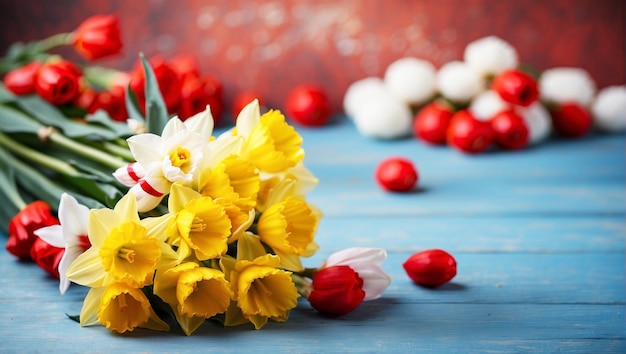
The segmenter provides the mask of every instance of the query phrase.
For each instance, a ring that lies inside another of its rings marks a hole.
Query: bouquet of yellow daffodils
[[[84,326],[99,324],[120,333],[142,328],[167,331],[174,320],[188,336],[207,319],[216,319],[228,326],[250,323],[258,330],[269,321],[285,322],[301,295],[319,312],[337,315],[348,313],[365,301],[379,297],[391,280],[381,267],[386,255],[383,249],[353,248],[334,253],[320,268],[304,268],[301,259],[313,255],[318,248],[315,235],[322,213],[304,197],[319,182],[303,163],[302,138],[279,111],[271,110],[261,115],[257,99],[250,102],[238,115],[235,127],[217,136],[213,134],[214,122],[210,107],[184,120],[169,116],[150,64],[142,57],[146,80],[146,115],[142,115],[132,91],[127,91],[128,125],[114,123],[101,110],[79,122],[67,118],[56,109],[34,96],[17,96],[0,89],[0,120],[12,120],[14,134],[0,133],[0,192],[18,210],[9,217],[7,250],[21,259],[31,259],[60,279],[60,290],[63,294],[72,282],[89,288],[80,315],[74,318]],[[44,200],[60,202],[51,208]]]

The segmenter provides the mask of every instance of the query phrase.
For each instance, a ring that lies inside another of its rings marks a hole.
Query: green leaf
[[[22,132],[26,133],[37,134],[42,127],[42,125],[38,123],[33,119],[20,111],[12,108],[4,104],[0,104],[0,131],[10,133]]]
[[[70,319],[78,323],[80,323],[80,315],[70,315],[66,313],[65,315]]]
[[[93,124],[100,125],[108,129],[113,132],[119,137],[127,137],[133,134],[126,123],[120,122],[115,121],[111,119],[107,112],[103,110],[98,110],[92,114],[86,115],[86,120],[89,124]]]
[[[16,97],[13,93],[6,89],[6,88],[4,84],[0,82],[0,103],[10,102],[15,101]]]
[[[44,125],[52,126],[60,130],[68,137],[79,137],[96,136],[106,140],[110,140],[118,137],[115,133],[105,128],[78,122],[70,119],[64,115],[57,108],[35,95],[18,97],[16,102],[21,109],[28,113]]]
[[[130,88],[130,84],[126,86],[126,90],[125,101],[127,110],[129,114],[129,118],[140,122],[145,123],[145,119],[141,111],[139,106],[137,97],[134,91]]]
[[[143,67],[146,80],[146,86],[145,90],[146,94],[146,105],[147,127],[147,132],[160,135],[162,132],[169,119],[168,113],[154,73],[149,63],[143,54],[140,54],[140,56]]]

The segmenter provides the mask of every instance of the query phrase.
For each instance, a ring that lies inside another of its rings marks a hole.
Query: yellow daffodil
[[[131,287],[124,283],[114,283],[106,287],[94,288],[90,290],[85,298],[83,306],[80,315],[80,322],[82,326],[90,326],[99,323],[111,330],[119,333],[123,333],[127,331],[133,331],[136,327],[141,327],[156,330],[165,331],[169,330],[169,326],[159,318],[153,310],[146,296],[141,289]]]
[[[186,334],[190,335],[200,326],[205,319],[225,312],[229,305],[233,294],[228,283],[220,270],[203,267],[194,262],[187,262],[170,269],[157,271],[154,283],[154,293],[171,306],[179,323]]]
[[[257,226],[257,232],[261,240],[268,245],[282,258],[290,255],[297,256],[310,256],[316,251],[318,247],[314,240],[319,218],[311,207],[303,200],[292,197],[288,197],[283,201],[272,205],[262,213]],[[301,264],[296,266],[301,269]],[[289,268],[293,270],[302,270],[300,269],[295,269]]]
[[[172,215],[166,231],[170,244],[177,247],[178,261],[179,263],[193,253],[198,260],[205,260],[219,257],[227,251],[228,245],[227,240],[231,233],[232,224],[223,206],[216,202],[210,197],[204,196],[190,188],[175,183],[172,187],[169,202],[169,210]]]
[[[228,258],[224,258],[222,264],[228,274],[230,283],[235,296],[237,307],[231,306],[228,311],[240,312],[241,316],[252,323],[256,329],[260,329],[271,319],[280,322],[287,321],[289,311],[297,305],[298,292],[291,278],[291,273],[277,268],[280,262],[279,256],[267,254],[251,261],[247,260],[228,261]],[[232,323],[240,323],[240,321],[233,320]],[[230,317],[237,317],[231,313]]]
[[[222,198],[227,199],[239,207],[244,211],[248,211],[255,207],[257,196],[260,186],[260,179],[259,174],[254,164],[236,155],[230,155],[220,161],[212,168],[203,169],[200,174],[198,190],[205,196],[209,196],[215,199]]]
[[[243,109],[238,116],[235,129],[229,133],[246,138],[245,139],[242,155],[254,163],[262,171],[272,173],[280,172],[293,167],[304,158],[304,151],[301,146],[302,139],[295,129],[287,123],[283,114],[277,110],[272,110],[260,116],[258,101],[254,100]]]
[[[155,269],[160,266],[172,265],[176,259],[176,254],[165,242],[164,224],[165,217],[151,218],[140,220],[137,211],[135,198],[130,192],[120,200],[113,210],[107,209],[91,210],[89,215],[88,236],[92,247],[77,257],[68,270],[67,275],[70,280],[81,285],[92,287],[103,287],[115,283],[123,282],[133,287],[140,287],[151,284]]]

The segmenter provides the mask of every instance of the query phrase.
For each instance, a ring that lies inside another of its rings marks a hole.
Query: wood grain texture
[[[139,329],[124,335],[114,335],[102,327],[82,328],[64,315],[79,313],[86,289],[73,285],[65,296],[58,295],[58,283],[31,263],[18,262],[5,252],[0,252],[0,336],[0,352],[101,353],[115,352],[142,353],[252,352],[299,353],[341,352],[458,353],[515,353],[519,352],[622,353],[626,350],[626,279],[625,275],[626,217],[625,136],[594,135],[575,141],[553,139],[533,148],[513,153],[494,152],[469,157],[449,148],[434,148],[411,139],[389,142],[372,140],[359,136],[351,122],[343,118],[323,129],[297,128],[303,136],[306,152],[305,163],[321,181],[308,199],[325,213],[316,238],[321,250],[313,257],[302,260],[306,266],[317,266],[333,251],[353,246],[384,247],[389,255],[383,267],[394,279],[381,298],[368,302],[346,316],[335,318],[318,315],[303,298],[286,323],[270,323],[258,332],[247,326],[224,329],[209,321],[189,338],[176,328],[166,334]],[[412,253],[429,248],[442,248],[456,256],[459,272],[452,282],[433,290],[413,285],[401,265]],[[408,156],[420,168],[422,190],[408,194],[391,194],[380,191],[373,180],[373,168],[382,158],[392,155]]]
[[[55,1],[37,0],[22,1],[0,0],[0,52],[4,52],[11,42],[38,39],[54,33],[71,31],[87,16],[99,13],[114,13],[120,15],[125,49],[121,57],[104,60],[103,64],[126,70],[131,68],[141,50],[148,56],[161,54],[169,58],[181,53],[196,55],[205,72],[211,72],[224,79],[227,101],[243,89],[256,89],[272,107],[282,107],[288,90],[303,82],[313,82],[322,85],[330,96],[336,110],[340,110],[340,102],[349,84],[365,76],[381,76],[390,63],[404,56],[414,56],[429,60],[438,67],[449,61],[462,59],[463,50],[470,41],[489,35],[497,35],[517,47],[521,61],[540,71],[557,66],[581,67],[589,71],[600,87],[625,83],[626,8],[622,0],[537,0],[515,1],[485,0],[395,0],[391,1],[361,0],[307,0],[292,2],[269,0],[234,0],[214,1],[192,0],[174,1],[152,0],[59,0]],[[62,51],[71,57],[71,51]]]

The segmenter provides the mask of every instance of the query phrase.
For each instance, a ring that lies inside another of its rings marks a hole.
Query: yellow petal
[[[83,306],[81,310],[80,317],[80,322],[81,326],[92,326],[98,324],[98,311],[101,305],[101,298],[104,292],[105,288],[100,287],[90,289],[85,298],[83,302]]]
[[[237,260],[247,260],[251,261],[266,254],[265,248],[263,246],[259,237],[249,232],[244,232],[239,238],[237,246]]]
[[[92,246],[95,247],[100,247],[104,240],[109,234],[111,230],[122,222],[118,215],[112,209],[99,209],[97,210],[90,210],[88,224],[88,237]]]
[[[68,279],[75,283],[93,288],[96,287],[102,287],[104,284],[106,274],[97,248],[93,246],[77,257],[72,263],[66,273]]]
[[[132,193],[128,193],[118,201],[114,208],[115,213],[118,214],[122,222],[140,222],[139,216],[137,210],[137,201],[135,197]]]

